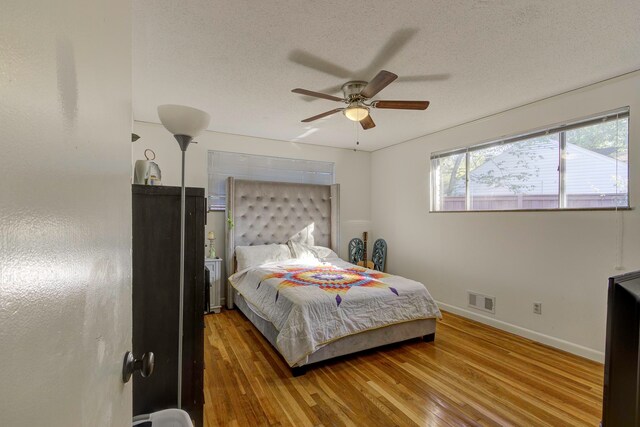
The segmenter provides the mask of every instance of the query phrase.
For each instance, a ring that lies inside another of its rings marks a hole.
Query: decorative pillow
[[[289,241],[300,243],[310,246],[314,246],[314,238],[313,234],[314,230],[314,223],[310,224],[303,229],[290,237]]]
[[[291,252],[288,246],[283,244],[270,244],[268,245],[244,246],[238,246],[235,251],[237,263],[237,270],[240,271],[250,267],[258,266],[269,262],[282,261],[291,259]]]

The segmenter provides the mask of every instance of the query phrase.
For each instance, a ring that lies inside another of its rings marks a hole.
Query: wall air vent
[[[495,297],[492,297],[469,291],[468,292],[468,306],[486,312],[495,313]]]

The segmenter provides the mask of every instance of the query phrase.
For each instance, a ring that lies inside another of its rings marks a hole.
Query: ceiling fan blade
[[[437,81],[441,81],[446,80],[450,78],[450,73],[443,73],[441,74],[434,74],[420,75],[404,76],[400,76],[397,80],[397,82],[416,82]]]
[[[327,116],[334,114],[343,110],[345,109],[343,108],[336,108],[338,109],[331,110],[308,118],[301,121],[305,123],[314,121]]]
[[[342,85],[336,85],[331,87],[320,90],[320,93],[327,94],[338,93],[341,91]],[[305,101],[309,102],[313,102],[318,100],[318,98],[312,97],[303,97],[302,99]]]
[[[351,71],[324,59],[304,51],[298,49],[291,51],[288,57],[290,61],[321,72],[343,79],[350,78],[353,73]]]
[[[380,100],[373,103],[373,107],[377,108],[386,109],[395,109],[418,110],[426,110],[430,103],[429,101],[407,101],[385,100]]]
[[[361,120],[360,119],[360,123],[363,129],[366,130],[370,129],[376,126],[375,123],[370,115],[368,115],[368,116]]]
[[[395,74],[385,70],[381,70],[367,85],[359,94],[366,98],[372,98],[383,89],[396,79],[399,77]]]
[[[297,88],[292,90],[293,93],[295,93],[309,96],[321,98],[335,101],[342,102],[343,100],[342,98],[338,98],[338,97],[322,93],[299,88]]]
[[[367,67],[362,71],[364,76],[369,76],[378,70],[381,69],[388,64],[391,59],[396,56],[413,37],[417,34],[418,30],[417,28],[404,28],[394,32],[388,40],[378,52]]]
[[[327,93],[329,94],[342,92],[341,91],[343,85],[341,84],[333,86],[321,90],[322,93]]]

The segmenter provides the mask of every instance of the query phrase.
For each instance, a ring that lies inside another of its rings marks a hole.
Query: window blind
[[[302,183],[329,185],[334,183],[334,162],[297,159],[219,151],[208,151],[208,198],[209,210],[224,210],[226,203],[226,181],[228,177],[251,180]]]

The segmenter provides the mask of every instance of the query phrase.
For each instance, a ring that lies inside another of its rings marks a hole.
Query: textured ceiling
[[[165,103],[180,103],[204,109],[212,115],[210,130],[236,134],[354,149],[357,127],[361,150],[374,150],[640,68],[640,1],[636,0],[526,0],[351,1],[249,0],[134,0],[134,25],[133,36],[134,120],[158,122],[156,106]],[[427,111],[372,110],[377,127],[364,131],[339,113],[306,125],[299,120],[343,105],[331,101],[309,98],[289,92],[296,86],[316,91],[334,89],[351,79],[369,80],[382,68],[402,77],[382,91],[376,99],[425,99],[432,102]]]

